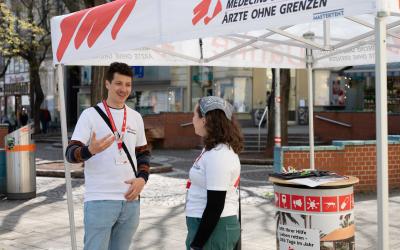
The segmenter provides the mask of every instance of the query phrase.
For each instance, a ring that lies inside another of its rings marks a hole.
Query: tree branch
[[[79,2],[81,1],[71,0],[63,0],[64,5],[65,5],[70,12],[75,12],[80,10],[81,9],[80,6]]]
[[[9,65],[11,61],[11,58],[7,58],[6,60],[7,60],[1,73],[0,74],[0,78],[2,78],[5,74]]]
[[[25,2],[27,1],[23,0],[20,0],[22,4],[22,6],[23,4],[25,8],[29,8],[30,6],[31,5]]]
[[[48,44],[44,45],[44,50],[42,54],[39,58],[39,65],[43,62],[46,57],[48,50],[50,47],[50,43],[46,43]]]

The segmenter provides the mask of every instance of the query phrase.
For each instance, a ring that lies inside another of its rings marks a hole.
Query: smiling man
[[[124,63],[115,62],[110,65],[106,77],[106,87],[108,91],[108,97],[96,106],[84,110],[77,123],[66,151],[66,157],[69,162],[74,163],[84,162],[85,188],[84,211],[84,249],[106,250],[111,249],[121,250],[128,249],[139,222],[139,215],[140,209],[139,196],[149,176],[149,162],[150,156],[145,136],[143,120],[140,114],[127,106],[125,102],[132,90],[132,69]]]

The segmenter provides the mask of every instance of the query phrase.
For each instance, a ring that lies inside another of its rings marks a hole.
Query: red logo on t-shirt
[[[305,209],[305,201],[304,196],[294,195],[293,194],[291,198],[292,202],[292,209],[295,210],[304,211]]]
[[[320,197],[312,196],[307,196],[306,199],[306,211],[315,212],[319,212],[321,211],[320,204]]]
[[[280,206],[281,208],[290,209],[291,207],[290,200],[291,202],[290,195],[288,194],[280,194]]]
[[[206,25],[216,16],[221,12],[222,8],[221,0],[217,0],[217,2],[215,6],[211,16],[207,16],[210,10],[211,0],[202,0],[193,10],[193,12],[194,16],[192,20],[192,24],[195,25],[202,19],[204,18],[204,24]]]
[[[334,196],[330,197],[322,197],[322,211],[325,212],[337,212],[338,210],[338,205],[337,196]]]
[[[343,196],[339,196],[339,211],[343,211],[350,210],[351,208],[351,195],[345,195]]]

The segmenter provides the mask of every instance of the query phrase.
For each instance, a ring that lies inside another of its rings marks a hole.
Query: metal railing
[[[325,121],[338,125],[350,128],[352,127],[352,125],[347,123],[341,122],[331,119],[321,116],[317,115],[315,115],[316,118],[321,120]]]
[[[266,118],[266,122],[267,138],[268,141],[268,105],[267,105],[264,110],[263,114],[259,122],[258,127],[258,151],[261,151],[260,146],[261,135],[260,137],[261,130],[261,125],[265,117]]]

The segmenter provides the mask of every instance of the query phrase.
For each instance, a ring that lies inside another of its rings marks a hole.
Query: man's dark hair
[[[114,62],[112,63],[111,63],[106,74],[106,80],[107,80],[111,83],[112,80],[114,76],[114,73],[118,73],[122,75],[128,76],[132,78],[133,78],[133,75],[131,67],[130,68],[127,64],[118,62]]]

